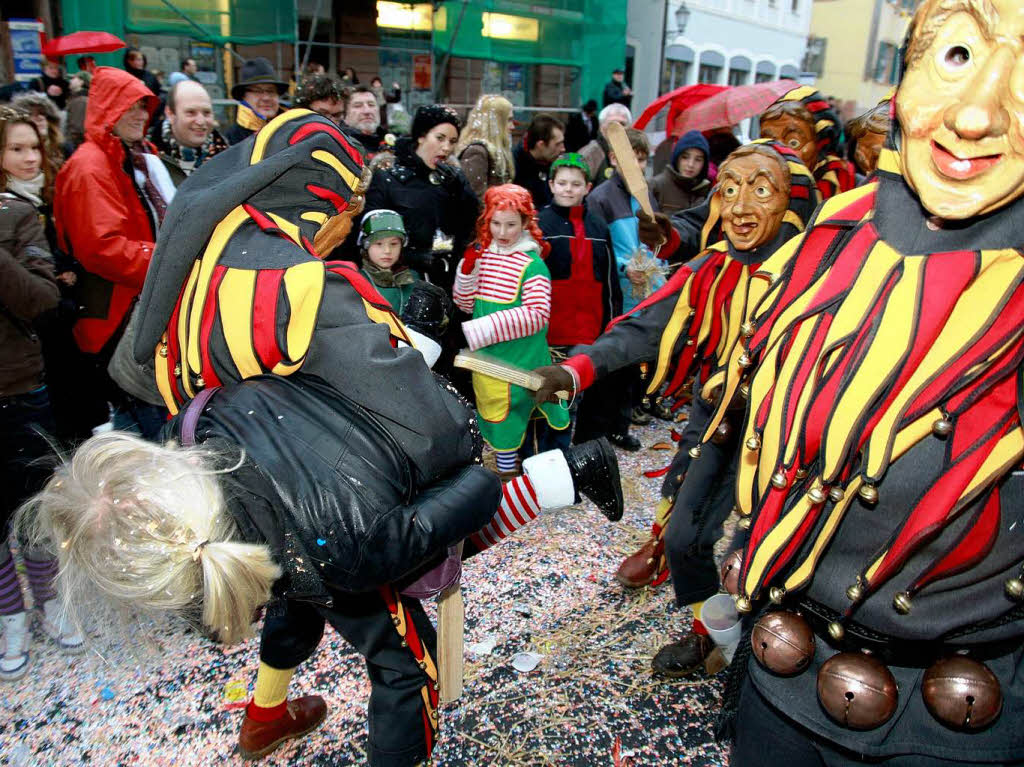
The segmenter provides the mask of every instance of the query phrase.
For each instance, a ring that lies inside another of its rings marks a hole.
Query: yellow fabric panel
[[[154,366],[157,386],[163,400],[172,416],[177,414],[178,410],[177,404],[173,395],[169,379],[170,371],[170,359],[159,354],[160,345],[167,343],[167,334],[165,333],[162,338],[161,344],[158,344],[157,348],[154,353]]]
[[[194,396],[194,392],[191,386],[189,362],[187,357],[189,318],[192,305],[196,283],[200,270],[201,262],[197,261],[193,265],[185,285],[178,317],[178,352],[180,356],[179,362],[181,369],[180,378],[184,392],[190,398]],[[198,366],[194,369],[198,372]]]
[[[287,358],[291,363],[284,361],[274,368],[274,372],[284,375],[294,372],[304,359],[310,345],[323,297],[325,282],[324,262],[313,260],[293,266],[286,270],[283,279],[285,292],[288,299],[290,310],[286,332]]]
[[[359,183],[359,178],[351,171],[334,155],[324,150],[313,150],[312,155],[313,159],[323,163],[334,169],[350,189],[355,189]]]
[[[472,378],[478,412],[481,419],[493,423],[500,423],[507,417],[510,409],[510,384],[478,373],[473,373]]]
[[[752,514],[754,503],[753,487],[756,477],[758,453],[746,447],[745,441],[755,434],[751,419],[747,418],[746,422],[748,427],[742,437],[743,442],[739,446],[740,453],[737,466],[736,495],[736,505],[746,515]]]
[[[780,101],[800,101],[814,94],[816,90],[816,87],[804,85],[805,86],[799,86],[788,92],[778,100]]]
[[[254,165],[264,159],[266,148],[271,138],[281,126],[292,121],[314,113],[307,109],[291,109],[272,119],[265,127],[256,134],[256,139],[249,164]]]
[[[798,528],[801,523],[805,520],[813,505],[805,494],[797,502],[793,508],[779,519],[768,534],[757,548],[752,559],[749,564],[742,593],[750,595],[766,572],[775,557],[786,545]]]
[[[709,214],[701,233],[700,246],[701,250],[707,247],[709,238],[712,230],[720,218],[720,212],[721,204],[719,195],[716,193],[711,195],[709,207]]]
[[[691,295],[695,275],[691,274],[683,285],[671,316],[661,336],[656,368],[650,380],[646,393],[652,393],[660,386],[667,376],[673,356],[673,351],[680,335],[688,324],[693,310]]]
[[[804,223],[796,213],[791,210],[787,210],[783,218],[783,223],[787,223],[795,227],[798,232],[804,231]]]
[[[859,429],[864,417],[879,395],[898,372],[897,368],[917,328],[918,311],[924,260],[903,258],[903,271],[882,311],[880,323],[875,337],[835,405],[824,434],[820,452],[824,459],[822,474],[829,480],[837,474],[849,443],[860,436],[853,431]],[[892,427],[883,420],[874,429],[872,439],[876,438],[881,431]],[[874,251],[888,247],[880,241]],[[873,266],[869,258],[868,268]]]
[[[961,503],[971,498],[1003,475],[1012,467],[1019,464],[1024,453],[1024,431],[1018,426],[1002,438],[984,462],[961,495],[959,501]]]
[[[1024,274],[1024,264],[1016,250],[982,251],[980,272],[958,299],[950,315],[938,336],[902,390],[889,407],[875,428],[866,447],[866,464],[868,476],[881,476],[887,463],[893,432],[903,413],[917,393],[944,370],[951,361],[958,358],[998,316],[1006,300],[1016,288]],[[891,344],[889,336],[879,335],[885,347],[880,353],[895,355],[905,347],[905,343]],[[905,262],[924,262],[922,257],[905,258]],[[876,341],[875,346],[884,346]]]
[[[807,584],[824,550],[831,540],[848,507],[856,496],[863,481],[858,477],[851,481],[845,489],[845,494],[843,500],[836,504],[829,513],[809,553],[791,572],[785,581],[784,588],[788,591],[796,590]]]
[[[371,321],[389,326],[391,335],[405,342],[414,348],[415,346],[408,334],[403,323],[393,312],[378,309],[363,298],[364,309],[368,317]]]
[[[802,425],[798,422],[794,429],[794,438],[784,442],[786,400],[785,393],[791,393],[792,382],[805,358],[814,327],[813,318],[800,323],[793,338],[793,342],[775,377],[775,390],[762,437],[762,444],[759,457],[759,476],[762,494],[767,490],[767,484],[776,468],[785,465],[784,453],[795,448],[796,439],[795,435],[800,433]],[[808,388],[814,388],[812,383]]]
[[[308,211],[301,214],[299,218],[322,226],[330,217],[328,214],[314,211]]]
[[[253,307],[257,270],[229,269],[220,282],[217,299],[222,328],[229,353],[241,380],[264,373],[257,359],[252,341]]]
[[[749,266],[743,265],[736,285],[734,289],[727,316],[725,316],[725,307],[723,302],[723,331],[717,351],[720,359],[728,350],[740,345],[741,328],[747,316],[750,303],[749,296],[751,283]]]
[[[887,172],[898,175],[902,175],[901,155],[893,150],[883,147],[880,152],[877,166],[878,170]]]
[[[290,240],[300,247],[302,247],[301,240],[301,234],[298,226],[292,222],[272,212],[268,212],[266,215],[273,220],[276,225],[288,236]]]
[[[873,193],[876,188],[874,184],[866,184],[835,196],[824,202],[819,211],[817,219],[817,223],[822,223],[833,217],[843,209],[852,204]]]

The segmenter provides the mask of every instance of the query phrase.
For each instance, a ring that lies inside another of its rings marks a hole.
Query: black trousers
[[[573,442],[579,444],[590,440],[613,435],[624,435],[628,433],[631,425],[632,395],[634,383],[639,377],[639,366],[631,366],[614,372],[597,381],[583,393],[578,411]]]
[[[737,448],[735,443],[722,446],[710,442],[703,445],[700,458],[690,461],[683,480],[676,494],[671,515],[664,536],[666,556],[677,603],[682,606],[706,599],[719,591],[719,572],[714,560],[714,546],[723,533],[723,525],[734,507]]]
[[[807,730],[783,714],[763,698],[748,678],[742,688],[736,722],[736,736],[732,752],[731,767],[850,767],[867,764],[891,767],[981,767],[982,763],[957,761],[912,754],[899,755],[886,758],[868,758],[841,748]],[[1008,762],[1007,765],[1020,765],[1022,762]],[[993,767],[991,762],[984,764]]]
[[[368,764],[372,767],[411,767],[430,756],[437,734],[436,689],[429,672],[435,668],[436,632],[417,599],[397,596],[393,589],[387,587],[381,591],[354,594],[332,591],[333,605],[329,607],[298,601],[287,601],[268,610],[261,638],[260,659],[273,668],[284,669],[296,667],[309,658],[317,648],[327,621],[364,657],[371,686],[368,714]],[[398,610],[398,625],[393,617],[396,606]]]
[[[0,473],[0,547],[6,541],[9,521],[15,510],[32,495],[43,488],[57,462],[54,449],[48,440],[54,438],[56,429],[47,388],[41,387],[32,392],[0,398]]]

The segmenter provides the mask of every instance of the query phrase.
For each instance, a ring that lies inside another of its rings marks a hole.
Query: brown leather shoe
[[[669,644],[661,648],[652,661],[652,669],[656,674],[670,678],[680,678],[690,676],[703,667],[705,660],[716,647],[710,637],[706,635],[690,633],[678,642]]]
[[[658,574],[658,566],[664,551],[664,541],[652,537],[635,553],[624,560],[619,567],[614,577],[619,583],[628,588],[639,588],[651,584]]]
[[[285,714],[270,722],[259,722],[249,717],[247,712],[243,721],[239,736],[239,750],[243,759],[250,760],[259,759],[271,752],[287,740],[304,736],[319,726],[327,714],[326,702],[319,696],[305,696],[287,702]]]

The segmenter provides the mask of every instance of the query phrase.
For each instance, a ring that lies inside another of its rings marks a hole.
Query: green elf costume
[[[520,240],[510,247],[504,249],[494,241],[482,250],[470,249],[457,268],[453,294],[456,305],[464,311],[472,313],[472,319],[461,325],[469,347],[473,351],[486,347],[489,355],[505,363],[528,369],[552,363],[546,336],[550,313],[551,284],[549,271],[541,257],[541,245],[525,231]],[[535,405],[531,391],[474,373],[473,380],[481,432],[485,441],[498,452],[498,468],[503,472],[515,471],[515,453],[523,442],[528,423],[535,410],[539,410],[552,429],[561,430],[568,428],[570,421],[568,410],[556,404]]]

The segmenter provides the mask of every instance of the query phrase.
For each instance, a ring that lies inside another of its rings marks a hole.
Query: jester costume
[[[527,233],[519,242],[505,250],[493,242],[478,258],[475,269],[465,274],[462,261],[457,271],[453,295],[457,306],[473,316],[462,327],[471,351],[486,347],[486,353],[503,362],[527,368],[550,364],[551,360],[546,334],[551,308],[551,282],[549,272],[540,255],[540,247]],[[497,451],[516,450],[522,445],[528,423],[535,410],[539,410],[551,428],[561,430],[569,428],[569,410],[553,404],[535,405],[531,393],[525,389],[474,373],[473,384],[483,438]]]
[[[945,221],[929,214],[938,187],[912,187],[909,170],[922,177],[944,157],[917,122],[913,139],[939,160],[931,167],[910,153],[902,115],[879,159],[876,181],[824,203],[807,231],[760,266],[752,332],[731,350],[721,404],[739,394],[749,399],[736,482],[737,506],[751,533],[738,570],[737,607],[751,613],[752,635],[735,670],[750,673],[739,689],[736,764],[764,764],[756,755],[769,731],[786,745],[780,764],[814,753],[815,763],[846,763],[867,757],[903,764],[1017,763],[1024,758],[1024,683],[1019,672],[1024,634],[1024,549],[1019,536],[1024,480],[1018,469],[1024,456],[1021,362],[1024,357],[1024,244],[1019,225],[1024,208],[1019,190],[980,215]],[[968,206],[995,180],[961,171],[1020,150],[1002,145],[1007,121],[1022,119],[999,85],[1017,61],[1001,48],[976,70],[992,79],[984,90],[968,78],[964,100],[919,87],[934,57],[925,52],[908,71],[918,90],[901,96],[906,110],[934,110],[948,96],[954,101],[936,121],[944,140],[964,154],[950,199]],[[917,21],[933,28],[919,47],[950,45],[937,2],[923,5]],[[995,6],[963,5],[979,24],[991,10],[1020,29],[1019,5],[1003,1]],[[702,436],[709,440],[726,415],[721,405]]]
[[[714,594],[718,588],[718,573],[711,554],[722,524],[732,506],[730,472],[735,461],[735,430],[724,426],[706,448],[696,472],[690,464],[698,440],[710,417],[716,389],[722,381],[721,365],[741,332],[751,305],[747,295],[755,289],[752,278],[761,263],[804,227],[818,201],[812,176],[793,151],[775,142],[758,142],[770,156],[758,155],[766,164],[785,165],[789,178],[788,206],[776,233],[770,240],[752,250],[739,250],[727,239],[715,243],[694,260],[680,267],[666,285],[612,325],[593,345],[578,347],[565,365],[573,369],[584,388],[596,378],[642,359],[656,360],[647,392],[663,391],[673,397],[691,387],[695,393],[690,419],[664,483],[651,538],[638,555],[652,564],[651,579],[660,584],[671,573],[678,603],[691,604]],[[720,189],[711,197],[711,215],[705,231],[719,228]]]

